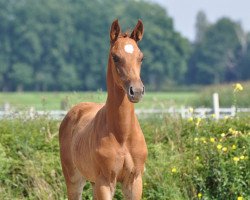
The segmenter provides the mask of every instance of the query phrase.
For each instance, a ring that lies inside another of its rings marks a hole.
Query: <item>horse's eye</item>
[[[116,63],[120,62],[120,58],[116,55],[112,55],[114,62]]]

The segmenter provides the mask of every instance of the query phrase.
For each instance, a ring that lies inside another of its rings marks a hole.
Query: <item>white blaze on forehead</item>
[[[134,48],[133,45],[129,44],[126,44],[124,47],[125,52],[132,54],[134,52]]]

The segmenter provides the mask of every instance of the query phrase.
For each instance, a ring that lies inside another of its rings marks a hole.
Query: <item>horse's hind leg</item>
[[[73,171],[69,172],[68,171],[65,166],[64,168],[63,166],[63,170],[65,178],[67,189],[68,200],[81,200],[82,198],[82,194],[83,188],[86,182],[86,180],[84,179],[76,168]]]

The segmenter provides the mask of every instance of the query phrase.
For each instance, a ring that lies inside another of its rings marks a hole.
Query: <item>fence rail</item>
[[[167,114],[175,116],[180,116],[183,118],[197,117],[204,118],[208,117],[212,115],[215,115],[214,110],[211,108],[195,108],[195,109],[183,107],[179,108],[170,107],[172,108],[164,109],[136,109],[136,114],[139,115],[148,116],[153,114],[158,115],[162,115]],[[59,120],[60,120],[66,115],[67,111],[62,110],[42,111],[36,111],[33,109],[29,109],[31,110],[23,111],[9,111],[11,110],[4,111],[0,111],[0,119],[9,118],[7,119],[20,118],[30,118],[32,119],[38,116],[45,116],[52,119]],[[238,113],[250,113],[250,108],[238,108],[232,107],[230,108],[219,108],[219,114],[218,118],[222,118],[226,116],[233,117]]]
[[[157,115],[169,114],[175,116],[180,116],[183,118],[197,117],[204,118],[214,115],[213,117],[216,119],[222,118],[226,116],[232,117],[236,116],[236,113],[250,113],[250,108],[235,108],[237,107],[233,106],[230,108],[220,108],[219,103],[219,97],[218,93],[214,93],[213,96],[213,108],[195,108],[195,109],[188,107],[183,107],[179,108],[171,107],[167,109],[136,109],[136,114],[138,115],[142,115],[146,116],[154,114]],[[41,111],[37,111],[33,108],[27,111],[12,111],[9,102],[4,105],[3,111],[0,110],[0,119],[6,118],[10,118],[11,119],[19,117],[20,118],[34,118],[37,116],[46,116],[53,119],[57,120],[61,120],[66,114],[68,112],[63,110]]]

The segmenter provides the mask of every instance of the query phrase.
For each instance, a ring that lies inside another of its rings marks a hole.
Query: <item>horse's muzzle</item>
[[[128,83],[127,90],[127,94],[128,98],[130,101],[130,102],[134,103],[138,103],[142,98],[145,92],[145,88],[142,82],[140,81],[136,82],[133,83],[132,81],[129,85]]]

